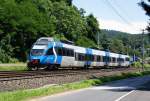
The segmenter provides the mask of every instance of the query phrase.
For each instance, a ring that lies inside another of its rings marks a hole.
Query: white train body
[[[119,54],[110,52],[87,48],[76,46],[69,44],[63,43],[59,41],[54,41],[54,39],[52,38],[48,38],[44,37],[46,38],[41,38],[37,40],[37,41],[33,46],[31,50],[30,55],[28,66],[31,68],[33,68],[38,67],[36,68],[47,67],[49,68],[58,67],[56,68],[61,67],[63,68],[68,67],[74,68],[72,67],[87,68],[100,68],[105,66],[110,67],[128,67],[130,64],[130,57],[127,55]]]

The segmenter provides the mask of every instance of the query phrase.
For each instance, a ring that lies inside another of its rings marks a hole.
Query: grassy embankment
[[[27,70],[26,64],[24,63],[17,63],[15,64],[0,64],[0,71],[23,71]]]
[[[146,75],[150,75],[150,71],[146,71],[144,72],[128,73],[123,73],[120,75],[116,75],[107,77],[103,77],[87,80],[86,80],[79,82],[67,84],[62,85],[58,85],[47,87],[35,89],[27,90],[23,90],[11,92],[8,92],[0,93],[0,101],[18,101],[32,98],[38,96],[43,96],[50,95],[62,92],[68,91],[75,90],[83,88],[85,88],[93,86],[102,84],[107,82],[123,79],[133,77],[143,76]]]
[[[7,66],[0,66],[0,71],[26,71],[27,69],[27,67],[25,66],[11,66],[13,67]]]

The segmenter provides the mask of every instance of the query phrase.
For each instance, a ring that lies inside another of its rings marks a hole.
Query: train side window
[[[70,50],[70,56],[74,57],[74,50]]]
[[[106,60],[105,56],[103,56],[103,62],[107,61]]]
[[[112,57],[112,62],[115,63],[116,63],[116,58],[114,57]]]
[[[117,62],[124,62],[124,59],[122,58],[117,58]]]
[[[85,61],[85,55],[83,54],[81,54],[81,61]]]
[[[58,49],[58,54],[61,55],[62,55],[62,48],[60,46]]]
[[[101,57],[99,56],[97,56],[97,62],[100,62],[101,61]]]
[[[67,53],[66,56],[70,56],[70,50],[68,49],[66,49]]]
[[[74,57],[74,51],[71,49],[69,49],[69,56]]]
[[[127,61],[129,61],[129,58],[124,59]]]
[[[120,58],[117,58],[117,62],[120,62]]]
[[[57,55],[62,55],[62,48],[60,47],[55,47],[55,52],[56,50]]]
[[[107,56],[103,56],[103,61],[106,62],[110,62],[111,60],[111,58]]]
[[[82,59],[82,57],[80,53],[78,55],[78,60],[81,61]]]
[[[48,49],[48,50],[46,54],[47,55],[53,55],[54,53],[53,52],[53,48],[52,48]]]
[[[62,48],[62,55],[65,56],[69,56],[74,57],[74,50],[65,48]],[[77,53],[76,52],[76,54],[77,54]]]
[[[65,56],[67,55],[67,51],[66,48],[62,48],[62,55]]]
[[[125,59],[121,58],[121,62],[124,62],[124,60]]]

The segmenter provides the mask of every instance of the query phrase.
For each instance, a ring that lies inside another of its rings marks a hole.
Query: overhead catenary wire
[[[120,6],[116,0],[112,0],[112,1],[116,8],[119,8],[119,12],[120,11],[124,13],[124,16],[125,14],[127,18],[131,20],[130,21],[134,19],[132,17],[128,15],[127,11]]]
[[[129,22],[124,16],[122,16],[112,3],[108,0],[103,0],[105,3],[107,7],[108,5],[109,9],[110,7],[112,11],[113,10],[114,13],[125,23],[130,26],[137,31],[139,31],[139,29],[135,27],[131,22],[130,24],[130,20]],[[124,11],[123,10],[123,12],[124,12]]]

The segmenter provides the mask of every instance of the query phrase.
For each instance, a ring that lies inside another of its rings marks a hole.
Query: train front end
[[[46,55],[48,48],[52,48],[53,46],[53,40],[50,38],[41,38],[39,39],[34,43],[30,52],[29,59],[28,58],[29,61],[27,65],[29,70],[32,70],[43,69],[47,68],[47,62],[44,60],[47,60],[47,55]]]

